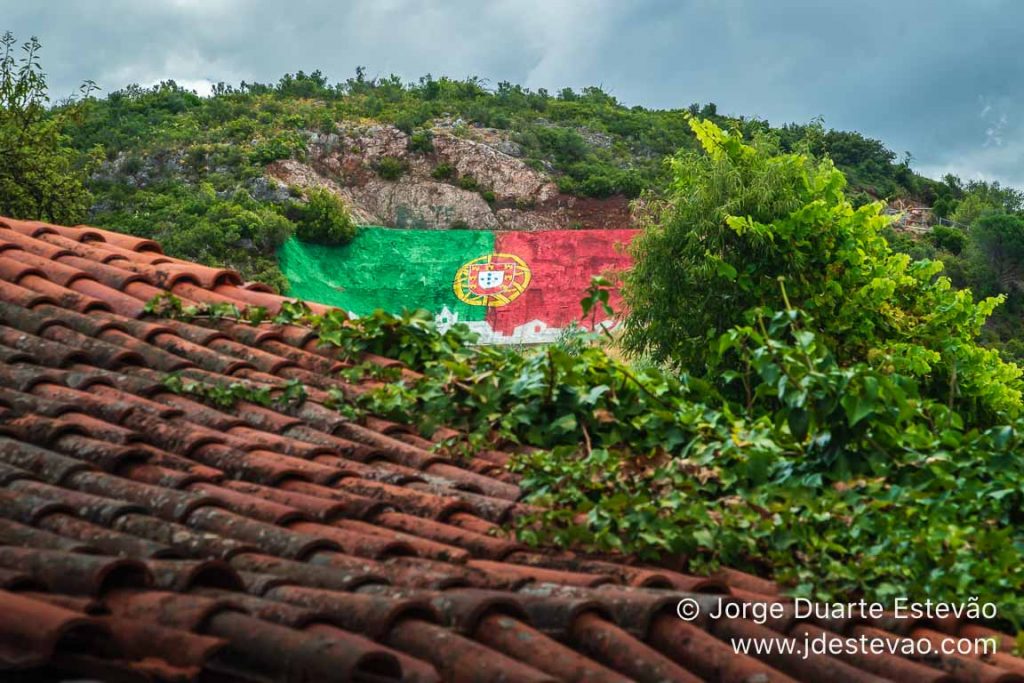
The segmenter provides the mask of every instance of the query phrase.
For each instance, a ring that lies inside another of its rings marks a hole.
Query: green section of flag
[[[305,243],[292,238],[278,252],[280,266],[290,284],[286,295],[336,306],[361,316],[379,308],[394,313],[419,307],[438,314],[446,306],[463,321],[484,321],[487,307],[466,305],[457,299],[453,290],[454,277],[459,267],[468,261],[494,252],[495,236],[491,231],[437,231],[392,229],[376,227],[360,227],[354,241],[342,246],[328,246]]]

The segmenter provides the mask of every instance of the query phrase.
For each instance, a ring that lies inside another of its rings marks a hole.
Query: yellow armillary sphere
[[[531,271],[523,260],[516,255],[504,253],[495,253],[469,261],[459,268],[454,278],[454,291],[459,300],[470,305],[497,307],[509,304],[521,295],[529,285],[531,280]]]

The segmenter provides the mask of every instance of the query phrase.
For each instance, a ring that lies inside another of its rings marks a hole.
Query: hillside
[[[80,157],[98,160],[87,183],[93,199],[86,218],[92,224],[160,241],[170,255],[228,268],[284,292],[288,284],[278,264],[278,252],[289,236],[309,230],[309,198],[322,190],[342,200],[355,223],[401,228],[478,230],[619,229],[636,227],[630,203],[646,191],[657,197],[666,187],[670,174],[665,157],[698,149],[685,117],[693,114],[751,138],[769,135],[781,151],[800,149],[831,158],[849,181],[848,195],[856,206],[877,198],[930,208],[934,220],[951,218],[956,227],[912,235],[889,233],[894,247],[917,258],[940,259],[957,287],[972,287],[976,296],[1003,294],[1008,298],[985,328],[986,340],[1014,358],[1024,357],[1021,335],[1022,287],[1018,285],[1016,251],[969,240],[967,228],[988,212],[1018,214],[1024,204],[1024,194],[1009,187],[947,175],[940,181],[922,177],[881,142],[851,131],[827,130],[820,121],[775,127],[755,118],[722,115],[712,103],[673,111],[628,107],[600,89],[533,91],[504,82],[492,88],[479,79],[424,78],[408,85],[396,77],[370,80],[360,68],[354,77],[332,86],[320,72],[287,74],[274,84],[219,85],[205,98],[168,81],[149,89],[136,86],[73,104],[71,115],[61,117],[63,132]]]
[[[88,183],[95,199],[88,220],[101,226],[161,240],[170,254],[237,269],[245,275],[278,287],[284,284],[275,261],[274,251],[295,228],[295,206],[312,186],[327,187],[345,199],[356,221],[399,227],[483,229],[620,228],[629,226],[628,202],[645,190],[659,191],[667,180],[663,158],[679,150],[696,148],[684,120],[687,111],[742,130],[748,137],[760,132],[774,132],[784,150],[806,141],[815,152],[830,154],[851,180],[856,197],[916,196],[930,202],[949,193],[946,185],[918,177],[879,142],[851,132],[826,131],[819,123],[771,128],[761,120],[721,116],[714,105],[692,106],[687,110],[655,110],[625,106],[596,87],[553,94],[504,83],[488,89],[480,79],[454,80],[427,76],[410,85],[396,78],[368,79],[360,69],[354,78],[332,86],[321,73],[286,75],[276,84],[218,85],[211,97],[203,98],[170,82],[148,89],[135,86],[84,102],[65,130],[73,146],[84,152],[95,150],[104,159]]]

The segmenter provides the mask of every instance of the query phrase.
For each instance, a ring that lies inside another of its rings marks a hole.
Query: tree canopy
[[[729,328],[747,323],[758,310],[801,309],[815,320],[814,330],[842,366],[859,362],[918,378],[928,393],[979,417],[1015,416],[1021,406],[1020,370],[977,342],[983,324],[1003,298],[994,297],[975,302],[969,290],[955,290],[938,261],[916,261],[892,250],[881,232],[892,220],[881,214],[883,203],[873,202],[854,209],[843,193],[847,181],[829,160],[815,160],[808,152],[782,153],[771,136],[759,135],[749,144],[738,134],[724,132],[709,121],[689,121],[705,152],[682,152],[670,161],[673,180],[664,198],[651,202],[645,231],[633,245],[636,264],[627,277],[624,292],[628,306],[624,341],[628,349],[708,378],[737,368],[715,350],[714,343]]]
[[[40,43],[34,37],[19,47],[13,33],[7,32],[0,39],[0,160],[0,214],[17,218],[38,219],[70,224],[80,223],[92,202],[92,196],[85,186],[88,171],[94,159],[87,154],[82,154],[70,147],[61,127],[78,112],[77,108],[70,105],[55,113],[49,111],[46,81],[39,60]],[[85,85],[82,92],[87,96],[90,88]]]

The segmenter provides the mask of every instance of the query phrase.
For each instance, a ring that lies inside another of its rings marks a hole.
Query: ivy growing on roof
[[[170,296],[150,307],[164,315],[230,317],[256,324],[291,323],[310,327],[353,362],[345,377],[376,387],[351,400],[336,393],[333,405],[354,420],[368,413],[411,424],[430,435],[440,423],[463,429],[462,437],[437,446],[452,454],[510,442],[533,447],[513,465],[530,500],[551,507],[538,516],[518,520],[518,537],[529,542],[552,541],[655,558],[682,557],[695,572],[723,563],[777,576],[798,594],[838,600],[861,596],[886,601],[898,596],[956,601],[972,595],[1000,605],[1000,619],[1019,625],[1024,614],[1021,522],[1022,480],[1020,422],[975,429],[945,403],[925,397],[914,377],[866,363],[840,364],[808,315],[793,308],[753,312],[745,323],[726,331],[713,345],[713,353],[749,369],[750,400],[731,401],[710,382],[650,365],[628,365],[610,356],[591,336],[587,342],[529,350],[472,346],[474,335],[460,326],[440,335],[425,314],[379,314],[352,320],[339,311],[318,316],[296,301],[273,316],[262,310],[217,306],[185,307]],[[401,358],[419,377],[358,362],[363,352]]]

